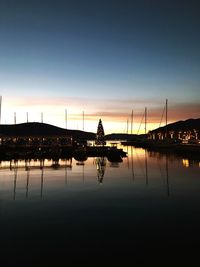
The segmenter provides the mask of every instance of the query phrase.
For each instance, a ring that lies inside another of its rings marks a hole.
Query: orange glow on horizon
[[[105,134],[116,133],[126,133],[131,134],[131,110],[130,100],[125,100],[113,102],[107,102],[94,99],[87,100],[79,98],[56,98],[38,99],[34,97],[16,99],[17,98],[3,98],[1,124],[14,124],[14,114],[16,111],[16,123],[22,123],[27,122],[27,112],[28,114],[28,122],[41,122],[41,113],[43,113],[43,122],[54,125],[59,127],[66,128],[66,118],[65,111],[67,108],[67,128],[70,129],[84,130],[90,132],[96,132],[99,119],[101,118],[103,123]],[[190,104],[176,105],[171,105],[168,116],[168,124],[182,119],[183,120],[190,118],[198,118],[200,112],[199,104],[189,105]],[[155,102],[156,107],[149,108],[147,107],[147,132],[154,129],[158,128],[160,123],[164,102],[162,106]],[[133,111],[133,115],[132,134],[145,134],[144,118],[142,122],[142,119],[144,112],[144,107],[140,106]],[[163,118],[161,126],[165,126],[165,118]],[[84,112],[84,129],[83,126],[83,110]],[[152,101],[148,105],[153,106]]]

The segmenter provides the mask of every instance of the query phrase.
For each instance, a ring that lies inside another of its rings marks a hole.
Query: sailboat
[[[132,140],[128,140],[121,142],[121,144],[126,146],[129,145],[136,145],[142,141],[142,142],[146,141],[147,137],[147,108],[145,107],[144,113],[143,113],[141,121],[138,129],[137,134],[134,138],[134,140],[132,137]],[[140,129],[143,122],[144,120],[144,130],[145,132],[142,138],[141,140],[141,137],[139,135]],[[132,110],[131,125],[131,134],[132,132],[132,128],[133,116],[133,112]]]

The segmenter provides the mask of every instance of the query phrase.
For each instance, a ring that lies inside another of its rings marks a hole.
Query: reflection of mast
[[[27,178],[26,191],[26,198],[28,198],[28,194],[29,180],[30,175],[30,171],[28,168],[27,173]]]
[[[67,158],[65,161],[65,184],[67,184]]]
[[[85,182],[84,169],[84,163],[82,166],[82,172],[83,184]]]
[[[127,158],[127,164],[129,170],[129,156]],[[129,150],[129,146],[127,146],[127,155],[129,155]]]
[[[137,160],[140,166],[142,172],[145,177],[143,166],[141,162],[139,156],[138,158],[137,150],[135,150],[135,155],[136,153]]]
[[[16,191],[17,177],[18,166],[18,162],[16,161],[15,160],[14,173],[14,182],[13,197],[14,201],[16,197]]]
[[[97,171],[97,176],[99,183],[102,183],[103,181],[104,173],[105,175],[106,160],[104,157],[97,157],[95,160]]]
[[[145,149],[145,171],[146,181],[146,185],[148,185],[148,171],[147,158],[147,152]]]
[[[133,148],[131,145],[131,164],[132,174],[132,178],[134,182],[135,176],[134,170],[133,157]]]
[[[25,164],[26,162],[25,169],[27,172],[27,177],[26,190],[26,198],[28,198],[28,193],[29,183],[30,171],[30,167],[27,166],[27,162],[26,160]]]
[[[43,193],[43,184],[44,170],[44,160],[41,160],[40,162],[41,176],[41,185],[40,196],[42,199]]]
[[[67,159],[66,158],[65,161],[65,184],[67,184],[68,176],[68,174],[67,169],[70,168],[71,170],[72,166],[72,158],[71,158],[69,159],[68,160],[69,160],[69,164],[67,164]]]
[[[165,157],[165,170],[162,170],[162,168],[158,160],[158,164],[162,180],[163,180],[164,188],[166,185],[167,196],[170,196],[169,180],[168,167],[168,157],[166,153]],[[163,166],[164,164],[164,163],[162,164]]]
[[[166,180],[167,192],[167,196],[170,196],[169,179],[169,175],[168,166],[168,157],[166,153]]]

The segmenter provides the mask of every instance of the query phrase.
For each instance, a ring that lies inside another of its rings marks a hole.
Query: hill
[[[117,140],[115,141],[120,140],[130,140],[134,139],[137,135],[134,134],[130,135],[132,134],[118,133],[113,133],[111,134],[105,135],[105,140],[109,141],[110,140]]]
[[[7,136],[58,136],[69,135],[73,137],[73,139],[78,140],[78,139],[85,140],[91,140],[95,139],[95,134],[91,132],[87,132],[78,130],[71,130],[65,129],[45,123],[32,122],[30,123],[26,123],[10,125],[0,125],[0,135]]]
[[[195,129],[199,131],[200,131],[200,118],[198,119],[187,119],[189,120],[175,122],[167,125],[167,130],[170,131],[186,131]],[[160,127],[151,131],[153,133],[161,132],[165,132],[166,130],[166,126],[162,127]]]

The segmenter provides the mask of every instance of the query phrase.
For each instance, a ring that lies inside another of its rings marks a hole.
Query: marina
[[[27,262],[31,261],[36,264],[45,264],[46,258],[54,264],[62,263],[66,253],[65,248],[67,243],[68,262],[75,264],[77,253],[83,262],[87,262],[89,252],[98,257],[99,246],[104,248],[100,255],[111,259],[113,254],[120,253],[120,261],[125,257],[130,260],[130,256],[134,255],[135,259],[139,259],[143,251],[151,253],[159,249],[161,245],[172,255],[175,248],[189,249],[191,245],[197,246],[199,237],[198,231],[200,206],[199,192],[200,184],[199,175],[200,161],[196,159],[177,157],[174,153],[168,154],[148,151],[144,149],[129,146],[123,149],[128,153],[122,162],[111,162],[105,157],[88,157],[83,164],[74,158],[58,160],[57,164],[52,160],[45,159],[0,161],[0,198],[1,218],[0,225],[3,257],[7,258],[7,263],[12,264],[22,258]],[[184,231],[184,239],[176,230]],[[54,255],[59,255],[61,251],[63,255],[55,259]],[[11,252],[14,257],[7,257]],[[31,252],[34,248],[34,258]],[[41,257],[41,248],[44,252]]]
[[[0,242],[1,246],[0,261],[1,267],[75,267],[150,266],[198,266],[200,245],[200,59],[200,0],[154,0],[38,0],[0,0]]]

